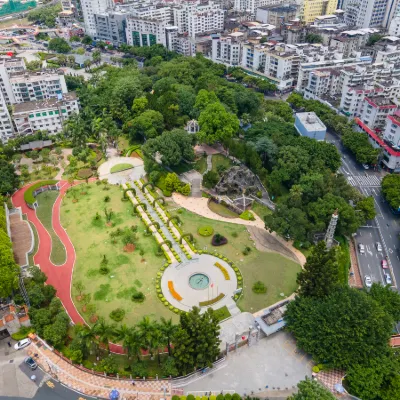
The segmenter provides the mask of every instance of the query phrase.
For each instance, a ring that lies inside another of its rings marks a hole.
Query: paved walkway
[[[103,398],[108,398],[111,390],[116,389],[119,391],[121,400],[132,400],[137,399],[146,400],[159,399],[163,397],[165,388],[166,398],[170,398],[171,394],[171,386],[169,380],[135,380],[135,386],[132,385],[132,380],[129,379],[121,380],[114,378],[108,378],[104,376],[91,373],[87,370],[81,369],[69,363],[39,341],[38,340],[22,351],[26,354],[32,356],[37,353],[40,356],[35,359],[43,371],[70,388],[88,396],[93,396]]]
[[[66,181],[60,181],[60,194],[57,198],[54,204],[52,217],[53,229],[66,249],[66,260],[64,264],[57,266],[52,263],[50,258],[52,247],[52,241],[49,233],[42,224],[38,218],[35,211],[29,208],[24,201],[24,193],[31,184],[26,186],[19,190],[12,196],[12,200],[14,207],[20,207],[23,214],[26,214],[29,221],[33,223],[37,231],[40,245],[37,252],[34,256],[34,261],[48,277],[47,283],[53,285],[57,291],[57,295],[61,300],[66,311],[74,324],[80,323],[85,324],[85,321],[76,308],[71,297],[71,289],[72,275],[76,257],[74,247],[67,233],[60,223],[60,206],[65,193],[70,186]],[[123,355],[124,351],[121,345],[110,344],[110,351]]]
[[[129,181],[134,181],[140,178],[145,175],[143,164],[143,160],[138,158],[128,157],[116,157],[112,156],[109,160],[99,166],[98,171],[100,179],[108,179],[109,183],[114,184],[121,184],[125,183]],[[134,168],[129,170],[123,171],[116,173],[111,173],[111,168],[119,164],[131,164]]]
[[[207,155],[207,161],[206,159],[207,165],[207,167],[204,173],[203,174],[203,175],[207,173],[212,170],[212,155],[208,154],[210,155]]]
[[[239,224],[251,227],[256,227],[265,230],[265,223],[255,214],[255,221],[249,221],[238,218],[228,218],[220,216],[209,209],[208,204],[208,198],[195,198],[187,197],[173,192],[173,199],[176,204],[193,212],[199,215],[213,220],[217,220],[229,223]],[[287,242],[276,234],[275,232],[272,233],[266,232],[272,236],[284,246],[288,248],[291,252],[295,254],[299,263],[303,266],[306,261],[305,257],[300,251],[293,247],[291,243]]]

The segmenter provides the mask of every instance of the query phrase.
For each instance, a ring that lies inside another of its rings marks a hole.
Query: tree
[[[113,338],[115,334],[115,330],[114,325],[109,325],[106,323],[104,318],[100,318],[95,324],[93,327],[94,332],[98,335],[99,339],[99,342],[103,344],[108,352],[109,352],[109,341]]]
[[[71,48],[64,38],[54,38],[49,41],[48,49],[54,51],[58,53],[67,53],[71,51]]]
[[[323,39],[321,35],[316,34],[312,33],[308,33],[305,38],[305,42],[308,43],[322,43],[323,41]]]
[[[45,327],[51,325],[51,324],[53,320],[50,310],[42,308],[40,309],[31,309],[29,313],[32,324],[38,334],[41,335],[43,334]]]
[[[291,396],[286,400],[335,400],[335,396],[334,396],[318,382],[316,380],[312,380],[306,377],[306,379],[299,382],[297,386],[299,392]]]
[[[373,46],[373,45],[384,37],[384,35],[378,33],[374,33],[370,35],[366,44],[368,46]]]
[[[85,286],[82,281],[75,281],[73,284],[73,286],[78,293],[80,297],[81,296],[83,295],[83,291],[85,290]]]
[[[42,23],[51,28],[56,27],[56,19],[59,13],[62,9],[60,4],[56,4],[54,5],[46,6],[35,9],[29,12],[27,17],[29,21],[33,21],[38,23]]]
[[[302,271],[298,273],[297,282],[300,286],[298,291],[299,295],[318,298],[322,298],[334,292],[340,283],[339,276],[339,270],[336,258],[336,249],[332,248],[328,250],[324,241],[320,241],[313,248],[310,255],[309,255]]]
[[[63,345],[67,336],[69,321],[70,321],[68,316],[65,312],[61,312],[55,317],[55,321],[52,324],[45,327],[43,333],[44,339],[54,346],[58,348]]]
[[[86,45],[88,45],[92,44],[93,40],[90,36],[86,35],[82,38],[82,43]]]
[[[168,349],[168,354],[171,355],[171,341],[176,332],[178,327],[176,327],[178,326],[173,324],[172,319],[168,319],[168,320],[163,317],[161,317],[161,322],[160,327],[159,327],[164,336],[165,337]]]
[[[209,171],[203,175],[203,179],[202,183],[205,187],[210,189],[215,187],[215,186],[219,181],[220,177],[218,173],[214,171],[211,170]]]
[[[239,130],[239,121],[236,115],[227,112],[221,103],[219,102],[210,104],[200,113],[199,120],[200,130],[198,134],[199,141],[211,144],[228,139],[234,135]]]
[[[116,374],[118,371],[118,365],[116,360],[114,356],[113,355],[109,355],[109,356],[101,360],[101,361],[99,365],[102,370],[108,374]]]
[[[154,338],[158,329],[158,325],[147,316],[144,316],[137,326],[139,334],[141,345],[143,350],[149,351],[152,360],[155,348],[154,344],[155,344]]]
[[[173,129],[175,130],[165,132],[160,136],[148,140],[142,148],[143,153],[149,157],[155,158],[154,157],[156,153],[160,154],[163,165],[172,166],[178,165],[184,160],[191,161],[194,159],[193,142],[193,136],[189,134],[183,129]]]
[[[146,97],[138,97],[140,98],[136,98],[133,102],[132,109],[133,116],[136,117],[143,113],[148,107],[148,101]]]
[[[369,220],[373,220],[375,218],[376,214],[374,199],[372,196],[367,196],[369,197],[365,197],[356,203],[356,210],[361,212],[362,219],[364,223],[365,222]]]
[[[400,209],[400,175],[392,174],[391,175],[387,175],[383,178],[381,187],[383,195],[389,204],[392,208],[392,209],[396,210]]]
[[[399,292],[393,290],[388,286],[383,286],[379,284],[374,283],[370,289],[369,294],[393,319],[393,323],[397,323],[400,319],[400,296]]]
[[[154,138],[161,134],[164,128],[164,120],[163,116],[160,112],[152,110],[147,110],[140,115],[136,117],[132,120],[127,122],[124,126],[123,130],[130,135],[131,140],[135,140],[141,136],[145,138],[145,139]]]
[[[3,159],[0,159],[0,194],[3,195],[7,194],[11,195],[18,186],[19,184],[19,178],[17,174],[16,176],[14,165],[10,163]]]
[[[209,368],[219,355],[219,328],[218,321],[211,307],[204,313],[200,315],[200,309],[194,306],[191,311],[187,313],[181,314],[179,326],[173,340],[174,346],[173,354],[178,371],[182,374],[186,374],[191,372],[195,369],[208,366]]]
[[[297,341],[297,346],[310,354],[317,363],[322,362],[337,368],[346,368],[356,364],[367,365],[372,358],[379,358],[382,354],[386,354],[388,349],[388,342],[391,335],[393,323],[392,317],[374,300],[366,293],[348,287],[344,287],[323,298],[317,298],[300,296],[288,305],[285,317],[288,331],[293,333]]]

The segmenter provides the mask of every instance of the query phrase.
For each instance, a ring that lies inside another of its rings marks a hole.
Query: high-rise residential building
[[[234,11],[241,12],[245,12],[249,14],[254,17],[255,17],[257,8],[259,8],[265,6],[280,5],[284,2],[281,0],[234,0],[234,5],[233,7]],[[285,1],[285,4],[292,3],[296,2],[292,0],[287,0],[289,1]]]
[[[166,28],[168,23],[160,19],[140,18],[129,16],[126,21],[126,30],[127,44],[138,47],[144,47],[151,46],[156,44],[160,44],[166,47],[167,42],[166,39]]]
[[[345,21],[348,25],[360,28],[377,27],[383,27],[388,29],[398,9],[399,4],[399,0],[346,0],[343,6],[345,13],[344,15]]]
[[[119,46],[126,43],[126,20],[127,16],[126,12],[115,10],[99,14],[95,14],[96,35],[96,39],[107,42],[109,42],[116,46]]]
[[[212,40],[212,59],[213,61],[222,63],[229,66],[239,66],[241,61],[241,57],[242,47],[240,40],[244,33],[239,32],[235,32],[230,35],[221,37],[217,35],[213,35]]]
[[[81,0],[81,6],[84,19],[86,34],[96,39],[97,34],[96,27],[95,14],[100,14],[106,12],[107,9],[111,9],[113,5],[113,0]]]
[[[327,15],[333,15],[337,8],[337,0],[303,0],[300,4],[300,10],[299,15],[302,20],[307,24],[313,23],[316,17]]]
[[[6,102],[2,93],[1,91],[0,93],[0,138],[1,142],[6,143],[9,139],[13,137],[14,133],[10,114],[9,113]]]
[[[217,4],[210,0],[206,3],[201,3],[200,1],[192,2],[185,2],[180,5],[173,8],[174,23],[178,28],[178,32],[182,34],[188,34],[191,38],[209,33],[215,33],[223,31],[224,27],[224,13],[225,13],[220,4]]]

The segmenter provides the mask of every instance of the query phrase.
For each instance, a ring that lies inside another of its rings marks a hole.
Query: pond
[[[209,285],[210,281],[208,276],[202,273],[197,273],[190,276],[189,280],[189,284],[193,289],[200,290],[206,289]]]

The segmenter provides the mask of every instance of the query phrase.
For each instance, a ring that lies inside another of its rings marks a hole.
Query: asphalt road
[[[377,214],[376,218],[372,221],[368,221],[366,225],[360,228],[355,235],[356,244],[361,243],[365,245],[365,254],[358,253],[358,257],[361,273],[363,280],[366,275],[370,276],[373,282],[379,282],[386,284],[383,270],[381,266],[381,260],[388,256],[391,263],[395,280],[392,276],[392,281],[397,283],[397,289],[400,289],[400,241],[398,237],[400,230],[400,218],[392,213],[389,206],[385,201],[381,193],[380,187],[380,183],[383,176],[380,172],[369,169],[365,170],[360,164],[356,162],[353,155],[343,147],[337,135],[329,132],[326,139],[337,147],[342,156],[342,165],[339,171],[345,175],[349,183],[366,196],[372,196],[375,201],[375,207]],[[379,253],[376,246],[377,241],[381,243],[383,248]]]
[[[48,381],[39,388],[35,395],[32,399],[35,400],[85,400],[94,399],[93,397],[83,396],[63,386],[57,382],[53,381]],[[22,400],[27,398],[19,397],[12,397],[0,396],[0,400]]]

